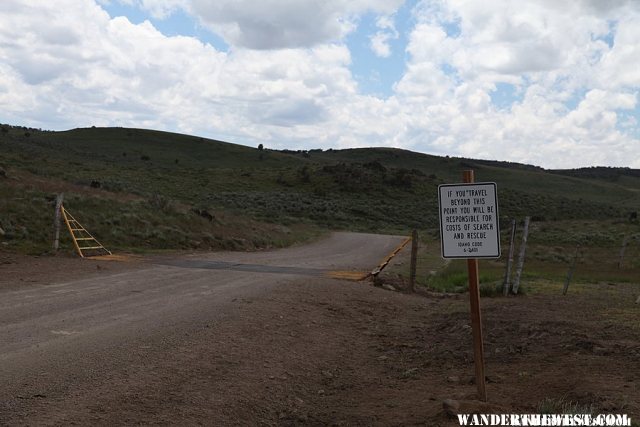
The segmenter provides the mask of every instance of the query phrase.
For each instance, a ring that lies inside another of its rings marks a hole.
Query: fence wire
[[[526,249],[522,283],[539,278],[552,280],[553,282],[564,283],[569,274],[570,269],[573,269],[572,282],[593,283],[625,283],[637,290],[640,283],[640,233],[629,234],[627,238],[619,236],[619,244],[598,244],[587,238],[589,244],[559,243],[546,241],[548,236],[537,237],[534,229],[530,234]],[[466,264],[457,260],[443,260],[440,256],[440,242],[436,233],[433,240],[427,234],[421,244],[422,246],[418,254],[418,281],[429,285],[439,278],[446,279],[447,276],[455,278],[458,273],[464,276]],[[509,233],[503,232],[501,258],[481,261],[481,272],[487,281],[499,282],[504,280],[509,253]],[[510,282],[514,281],[522,238],[521,233],[517,233],[515,240]],[[401,268],[392,271],[401,272]]]

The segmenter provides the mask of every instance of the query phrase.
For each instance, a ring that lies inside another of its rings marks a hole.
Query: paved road
[[[155,357],[171,357],[172,350],[183,337],[211,322],[232,318],[231,301],[268,293],[271,286],[286,284],[291,286],[331,270],[370,270],[402,241],[400,237],[346,233],[336,233],[327,238],[312,244],[275,251],[252,253],[219,253],[191,255],[178,258],[162,258],[121,273],[101,277],[0,291],[0,424],[20,424],[31,421],[56,423],[61,418],[41,416],[45,412],[69,406],[69,399],[80,390],[88,390],[93,382],[103,381],[116,373],[121,376],[132,370],[144,369],[145,354],[152,348]]]

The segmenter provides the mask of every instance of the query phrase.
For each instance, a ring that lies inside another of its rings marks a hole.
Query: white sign
[[[472,184],[447,184],[439,186],[439,204],[442,256],[444,258],[497,258],[501,256],[498,217],[498,211],[496,183],[474,183]]]

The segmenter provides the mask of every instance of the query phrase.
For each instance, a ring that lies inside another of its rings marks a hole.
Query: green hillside
[[[90,128],[59,132],[42,131],[2,125],[0,135],[0,165],[6,173],[0,180],[0,226],[4,231],[3,242],[4,248],[35,252],[46,251],[50,244],[52,204],[56,192],[65,191],[68,209],[112,247],[128,249],[173,248],[253,248],[284,245],[332,229],[403,233],[413,228],[430,230],[437,227],[437,186],[442,183],[458,182],[463,169],[475,169],[477,181],[496,181],[498,186],[501,217],[505,226],[509,217],[531,215],[538,223],[564,220],[627,221],[631,214],[640,210],[640,172],[626,169],[605,168],[606,174],[577,171],[548,171],[533,166],[434,156],[389,148],[335,150],[281,151],[253,148],[191,136],[149,130],[118,128]]]

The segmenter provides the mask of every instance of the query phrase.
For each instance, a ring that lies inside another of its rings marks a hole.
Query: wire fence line
[[[589,236],[583,239],[578,239],[581,243],[565,241],[557,244],[547,235],[535,233],[539,230],[534,228],[528,240],[521,280],[525,286],[539,279],[549,280],[562,286],[568,278],[575,283],[612,283],[629,284],[633,289],[640,290],[640,259],[640,233],[632,228],[624,235],[618,231],[611,233],[610,240],[618,240],[614,243],[600,244]],[[454,260],[443,260],[440,255],[441,249],[439,233],[425,232],[417,258],[418,274],[418,281],[437,290],[442,282],[458,282],[464,286],[465,263]],[[495,283],[508,281],[509,286],[513,286],[522,241],[521,234],[517,232],[514,238],[514,258],[512,262],[511,274],[507,279],[507,262],[509,258],[510,234],[502,230],[501,237],[502,250],[500,259],[481,260],[481,276],[485,284]],[[598,231],[598,236],[605,234],[605,231]]]

